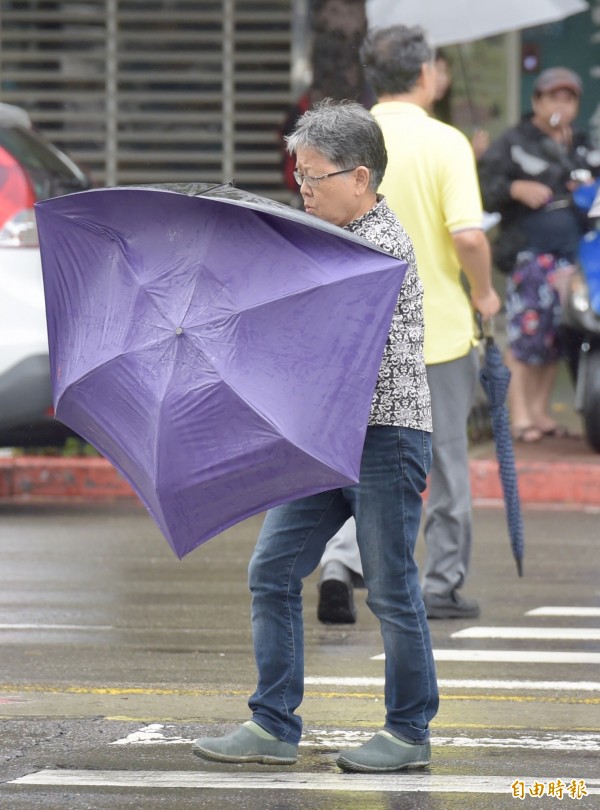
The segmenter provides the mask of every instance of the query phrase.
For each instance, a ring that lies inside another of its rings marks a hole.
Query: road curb
[[[516,461],[520,499],[523,504],[560,504],[566,506],[600,506],[600,465],[594,462],[526,461]],[[474,500],[499,499],[503,497],[497,462],[489,459],[470,460],[472,496]]]
[[[96,501],[135,497],[135,493],[129,484],[109,462],[102,458],[72,458],[24,457],[20,458],[0,459],[0,498],[19,500],[49,499],[58,500],[85,500]]]
[[[0,459],[0,498],[18,501],[53,500],[105,501],[136,497],[130,485],[109,462],[101,458],[76,458],[23,457]],[[600,464],[589,461],[517,461],[520,494],[522,503],[542,504],[547,503],[577,506],[600,506]],[[497,462],[491,459],[472,459],[470,463],[472,494],[474,500],[502,500],[502,491]]]

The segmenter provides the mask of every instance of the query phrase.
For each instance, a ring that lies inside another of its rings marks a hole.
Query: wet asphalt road
[[[360,810],[502,810],[520,805],[519,792],[524,790],[524,804],[538,808],[566,806],[600,807],[600,513],[592,511],[526,510],[525,577],[517,578],[501,509],[476,509],[476,543],[468,593],[481,599],[482,615],[476,622],[438,621],[431,622],[442,700],[433,728],[433,764],[426,772],[376,777],[340,774],[334,763],[337,751],[368,738],[381,724],[383,715],[381,643],[376,623],[364,603],[364,592],[357,590],[358,622],[353,626],[322,626],[316,621],[316,574],[305,583],[307,691],[302,713],[307,727],[299,761],[291,768],[210,765],[191,756],[188,744],[198,735],[219,733],[248,718],[246,700],[254,686],[255,674],[250,642],[246,566],[261,520],[251,518],[178,562],[146,513],[132,502],[108,505],[0,505],[0,807],[6,810],[136,808],[228,808]]]

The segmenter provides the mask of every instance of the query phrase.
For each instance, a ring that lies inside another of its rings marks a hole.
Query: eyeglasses
[[[316,188],[322,180],[338,175],[354,171],[357,167],[346,169],[324,174],[316,177],[308,175],[303,175],[298,171],[294,171],[293,174],[294,178],[300,187],[306,180],[307,185],[312,188]]]

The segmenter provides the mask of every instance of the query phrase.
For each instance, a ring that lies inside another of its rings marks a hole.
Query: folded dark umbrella
[[[508,410],[506,406],[506,399],[510,378],[510,371],[503,363],[500,351],[494,340],[493,335],[489,333],[485,335],[485,347],[484,362],[480,372],[480,380],[489,402],[491,421],[507,518],[509,537],[519,576],[523,574],[524,533],[518,488],[518,482]]]

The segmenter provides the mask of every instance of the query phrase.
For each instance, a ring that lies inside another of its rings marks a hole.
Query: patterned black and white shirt
[[[369,421],[369,425],[392,425],[427,431],[432,431],[431,403],[423,354],[424,329],[423,312],[423,286],[418,275],[413,245],[408,235],[383,197],[379,196],[375,206],[360,218],[347,224],[345,229],[369,241],[409,265],[400,293],[387,340],[374,394]]]

